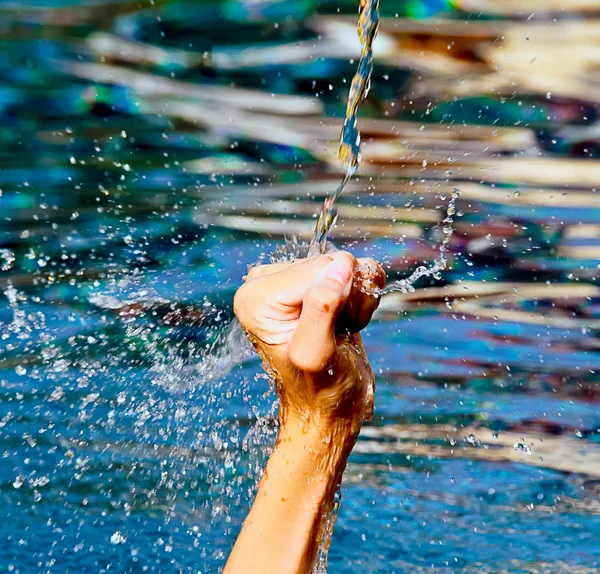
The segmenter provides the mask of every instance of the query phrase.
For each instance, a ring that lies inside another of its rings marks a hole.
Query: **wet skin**
[[[364,350],[359,332],[369,322],[380,301],[368,292],[385,284],[385,274],[378,264],[370,260],[358,260],[348,252],[338,252],[291,263],[262,266],[252,269],[235,298],[235,312],[263,361],[265,369],[274,379],[280,403],[280,431],[275,449],[268,463],[252,508],[245,522],[225,569],[225,573],[303,573],[311,571],[320,545],[326,542],[329,531],[327,520],[333,507],[335,493],[341,483],[342,474],[363,422],[373,415],[374,377]]]

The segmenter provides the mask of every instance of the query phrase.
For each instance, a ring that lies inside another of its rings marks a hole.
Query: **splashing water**
[[[532,454],[532,450],[531,446],[526,443],[522,442],[520,443],[515,443],[513,447],[516,453],[530,455]]]
[[[339,486],[334,495],[334,503],[329,515],[323,518],[324,522],[322,529],[322,538],[318,552],[316,562],[313,568],[313,574],[327,574],[328,568],[328,555],[334,528],[340,508],[342,497],[342,492]]]
[[[438,249],[438,255],[430,266],[420,266],[407,278],[393,282],[382,289],[375,290],[374,294],[379,295],[395,291],[406,293],[415,291],[414,285],[421,277],[433,277],[437,279],[440,277],[440,273],[447,268],[447,260],[446,253],[454,232],[452,225],[456,208],[456,202],[459,197],[459,190],[455,188],[452,192],[447,209],[446,216],[442,223],[442,228],[443,238],[440,243]]]
[[[313,238],[307,250],[307,256],[323,254],[328,250],[327,235],[337,219],[336,201],[351,177],[356,171],[361,160],[360,139],[357,117],[359,105],[368,96],[373,68],[373,55],[372,44],[377,33],[379,22],[379,0],[360,0],[359,10],[358,33],[361,44],[361,55],[357,71],[352,81],[347,104],[346,116],[342,132],[338,155],[345,170],[343,178],[332,196],[326,198],[318,219]],[[439,246],[439,254],[430,266],[420,266],[407,278],[396,281],[382,289],[376,289],[373,293],[377,296],[394,291],[405,293],[415,291],[413,286],[421,277],[432,276],[437,278],[447,265],[446,251],[453,235],[452,226],[456,203],[460,192],[454,188],[448,205],[446,217],[442,223],[443,238]],[[328,567],[328,554],[341,500],[341,490],[338,489],[334,506],[331,513],[326,519],[323,538],[320,544],[317,560],[313,568],[313,574],[326,574]],[[287,244],[288,251],[292,248],[298,254],[298,246]],[[285,258],[286,253],[282,252],[274,258]],[[276,262],[272,256],[271,261]]]
[[[198,312],[186,312],[185,306],[160,296],[147,286],[139,287],[139,277],[124,277],[102,291],[89,295],[89,301],[100,309],[115,311],[128,328],[130,335],[143,338],[148,345],[153,362],[151,370],[156,377],[155,382],[170,390],[181,390],[182,386],[196,387],[226,377],[233,367],[240,364],[253,354],[252,347],[238,321],[234,319],[228,324],[222,324],[221,313],[209,300],[205,298]],[[161,353],[160,343],[166,343],[164,333],[160,341],[152,334],[153,326],[149,328],[141,322],[138,325],[136,320],[155,313],[166,308],[168,322],[175,324],[185,319],[193,324],[203,325],[213,340],[206,346],[199,345],[197,349],[191,344],[186,344],[189,355],[182,358],[177,357],[181,350],[176,343],[168,343]],[[174,378],[174,368],[179,371]],[[188,381],[183,386],[181,380]],[[174,384],[172,380],[180,381]]]
[[[162,472],[154,490],[168,489],[168,483],[185,478],[192,468],[203,467],[207,491],[203,509],[210,517],[212,528],[218,529],[221,523],[224,533],[230,530],[229,518],[233,506],[241,504],[239,488],[247,486],[247,502],[251,501],[274,441],[277,425],[276,413],[278,405],[270,386],[262,396],[256,396],[266,377],[263,373],[252,376],[241,367],[234,374],[230,371],[253,355],[253,350],[238,321],[225,322],[219,309],[206,298],[196,311],[183,302],[162,297],[152,288],[142,283],[136,273],[111,282],[89,296],[87,300],[103,312],[112,312],[115,322],[121,324],[129,340],[138,341],[138,346],[145,348],[144,354],[151,380],[142,397],[128,399],[126,395],[135,391],[124,391],[122,404],[141,444],[166,441],[173,449],[169,458],[169,469]],[[207,335],[197,341],[181,338],[176,334],[180,324],[199,327]],[[232,402],[247,404],[247,418],[228,415]],[[161,420],[170,427],[155,438],[154,425]],[[158,329],[159,323],[173,325],[173,329]],[[109,358],[122,363],[121,359],[109,352]]]
[[[130,416],[136,420],[136,432],[145,436],[146,421],[166,418],[168,409],[175,409],[175,434],[182,451],[193,451],[192,463],[199,461],[206,465],[207,481],[211,497],[210,514],[212,521],[225,520],[230,511],[229,504],[236,503],[228,474],[234,468],[248,478],[248,500],[252,500],[254,490],[262,474],[262,467],[272,447],[277,425],[276,413],[278,404],[275,399],[265,414],[253,405],[245,437],[238,422],[227,418],[219,421],[216,414],[225,408],[233,391],[226,378],[233,367],[241,363],[253,353],[240,325],[235,319],[228,325],[215,321],[215,310],[208,309],[199,320],[215,336],[207,346],[189,345],[184,355],[176,339],[167,333],[167,342],[153,324],[145,324],[144,316],[166,308],[177,314],[177,304],[161,297],[146,288],[140,289],[135,278],[121,279],[114,289],[91,295],[89,301],[100,309],[114,312],[124,324],[128,339],[144,341],[151,361],[152,384],[155,388],[167,390],[173,396],[156,415],[155,397],[149,396],[130,409]],[[279,248],[269,256],[272,263],[325,253],[336,248],[327,242],[327,236],[337,217],[336,200],[356,170],[361,159],[357,112],[360,104],[368,95],[373,67],[372,43],[376,35],[379,19],[378,0],[361,0],[358,32],[362,47],[360,62],[351,86],[339,151],[345,174],[335,193],[325,201],[310,247],[292,240]],[[446,267],[446,249],[451,239],[454,205],[459,193],[455,190],[450,201],[447,215],[443,222],[443,236],[439,249],[439,255],[429,267],[420,267],[408,278],[396,282],[375,294],[398,290],[404,292],[413,290],[412,285],[423,276],[435,276]],[[324,518],[323,535],[313,573],[322,574],[327,573],[328,553],[340,503],[341,492],[337,491],[332,512]],[[236,389],[251,406],[249,380],[243,379]],[[203,407],[197,407],[191,397],[195,393],[206,394]],[[122,544],[121,531],[114,531],[112,544]],[[181,462],[183,474],[188,463]],[[177,478],[179,470],[173,468],[172,473]],[[197,438],[188,437],[192,430]],[[156,488],[162,487],[163,478]]]
[[[4,260],[0,262],[0,271],[8,271],[11,269],[12,265],[15,261],[15,257],[12,251],[5,249],[0,249],[0,259]]]

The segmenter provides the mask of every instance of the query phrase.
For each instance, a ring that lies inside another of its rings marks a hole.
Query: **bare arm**
[[[335,492],[341,482],[341,476],[346,463],[346,455],[329,449],[318,435],[300,430],[294,432],[281,431],[279,443],[270,458],[261,481],[256,498],[229,559],[224,573],[304,573],[312,570],[326,523],[326,518],[331,514]]]
[[[276,447],[268,463],[255,500],[224,570],[224,574],[305,574],[312,570],[348,457],[356,441],[362,422],[371,416],[373,396],[373,376],[357,333],[369,320],[377,305],[377,300],[353,288],[353,275],[363,273],[366,286],[383,285],[384,273],[373,261],[360,263],[347,252],[289,264],[265,266],[254,269],[236,296],[235,307],[236,313],[264,361],[266,369],[274,376],[280,401],[280,430]]]

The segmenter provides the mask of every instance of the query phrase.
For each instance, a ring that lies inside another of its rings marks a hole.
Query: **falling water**
[[[357,113],[360,103],[367,97],[370,87],[373,64],[373,57],[372,44],[377,32],[379,21],[379,0],[360,0],[358,27],[358,33],[361,44],[361,54],[357,71],[352,81],[347,104],[345,121],[343,126],[338,154],[345,170],[343,178],[333,195],[326,199],[318,219],[313,239],[309,249],[309,256],[325,253],[327,234],[335,222],[337,215],[336,201],[347,183],[355,172],[361,159],[360,144],[360,133],[358,129]]]
[[[367,97],[370,87],[373,68],[373,52],[372,45],[377,33],[379,22],[379,0],[360,0],[357,30],[361,45],[361,54],[357,71],[351,83],[338,154],[345,171],[342,180],[333,194],[325,199],[316,225],[313,238],[308,249],[308,257],[325,253],[328,233],[335,223],[337,216],[337,200],[348,182],[357,169],[361,160],[360,139],[357,116],[360,103]],[[407,278],[396,281],[388,285],[383,289],[376,289],[373,294],[380,295],[394,291],[405,293],[414,291],[413,285],[422,277],[437,277],[447,266],[446,252],[453,234],[452,224],[456,210],[456,202],[459,196],[459,189],[453,189],[447,208],[446,216],[442,223],[443,237],[438,248],[438,255],[429,266],[420,266]]]

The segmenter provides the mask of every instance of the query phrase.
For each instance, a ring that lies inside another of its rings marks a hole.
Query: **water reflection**
[[[257,363],[244,355],[240,341],[225,343],[231,298],[248,263],[267,256],[290,233],[309,239],[320,204],[342,176],[336,149],[348,88],[360,49],[355,33],[356,9],[354,2],[160,2],[144,4],[121,2],[6,4],[0,5],[0,292],[0,496],[9,519],[0,526],[2,565],[20,571],[218,571],[244,513],[272,430],[272,398]],[[381,572],[552,572],[595,572],[598,567],[598,421],[600,222],[596,71],[600,5],[592,0],[564,3],[492,1],[431,2],[381,3],[382,19],[374,56],[375,74],[360,124],[364,143],[362,169],[341,198],[334,242],[385,261],[392,278],[400,278],[434,256],[447,199],[455,186],[461,189],[455,232],[448,252],[453,269],[410,295],[387,295],[365,339],[379,379],[375,423],[365,431],[347,474],[348,483],[330,559],[334,570]],[[240,350],[240,365],[227,372],[230,345]]]

